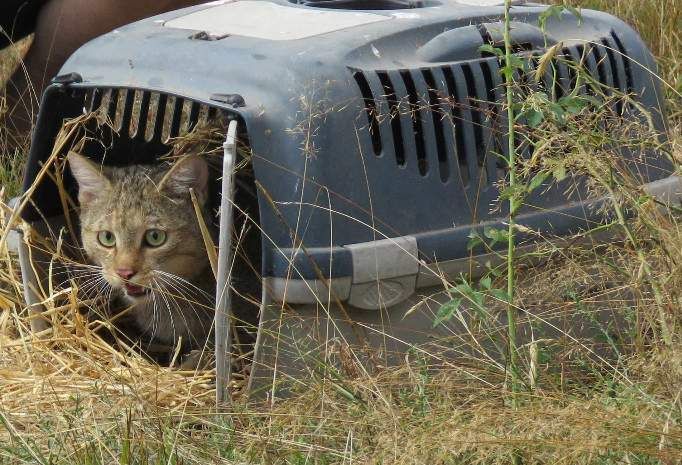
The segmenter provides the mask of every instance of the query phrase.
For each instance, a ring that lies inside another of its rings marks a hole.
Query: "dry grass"
[[[456,370],[431,371],[429,358],[411,353],[402,366],[369,375],[349,368],[341,389],[328,380],[312,377],[288,399],[269,406],[248,404],[239,396],[228,412],[214,412],[212,372],[183,372],[157,366],[133,351],[116,350],[94,330],[104,323],[87,320],[78,311],[82,303],[69,289],[45,295],[53,327],[39,338],[32,336],[15,257],[0,245],[0,464],[169,464],[216,463],[319,464],[344,463],[418,464],[511,463],[511,451],[520,451],[525,463],[606,464],[682,464],[682,352],[679,317],[682,237],[678,218],[663,214],[650,203],[636,207],[641,216],[632,226],[638,241],[560,250],[548,243],[543,266],[520,273],[519,306],[529,311],[572,312],[595,316],[612,313],[626,323],[617,328],[595,323],[604,345],[614,348],[615,356],[606,361],[567,335],[522,348],[524,392],[518,410],[509,405],[507,375],[474,360]],[[656,52],[666,80],[679,90],[682,42],[679,25],[682,8],[675,0],[589,0],[572,2],[613,11],[633,23]],[[665,307],[673,333],[673,344],[663,345],[651,280],[661,283]],[[673,153],[682,158],[680,131],[682,117],[680,96],[670,91],[670,109],[674,118]],[[18,179],[15,162],[0,172],[2,183]],[[625,185],[620,197],[636,204],[641,194]],[[547,128],[547,139],[557,144],[573,143]],[[642,277],[641,251],[651,266],[649,279]],[[9,209],[0,210],[2,229],[8,228]]]

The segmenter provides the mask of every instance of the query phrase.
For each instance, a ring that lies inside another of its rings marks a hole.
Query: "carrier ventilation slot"
[[[197,124],[206,122],[215,118],[218,110],[210,106],[167,94],[136,89],[114,88],[97,88],[89,91],[86,97],[86,108],[90,111],[102,111],[106,114],[114,129],[120,134],[138,140],[167,142],[170,138],[179,136],[190,132]]]
[[[356,71],[353,76],[361,92],[364,101],[364,105],[371,137],[373,150],[376,156],[380,156],[382,151],[381,136],[380,136],[377,111],[375,100],[368,82],[366,78],[362,72]]]
[[[429,106],[435,135],[438,160],[439,166],[439,170],[441,181],[445,182],[449,177],[449,170],[447,156],[447,149],[445,145],[445,140],[443,123],[444,121],[440,107],[443,99],[438,93],[435,80],[432,71],[428,69],[423,69],[422,74],[426,83],[428,91]]]
[[[395,90],[390,78],[386,72],[376,72],[379,78],[384,91],[384,95],[388,103],[390,122],[393,138],[396,162],[400,166],[405,166],[405,157],[401,124],[400,106],[396,95]]]
[[[634,92],[634,86],[631,65],[631,60],[628,54],[623,45],[622,41],[614,31],[611,31],[611,36],[615,43],[621,60],[623,62],[625,74],[626,84],[626,89],[623,89],[628,93]]]
[[[436,163],[442,183],[450,179],[455,160],[463,184],[490,184],[503,177],[506,167],[507,148],[504,140],[507,129],[506,117],[500,106],[505,92],[499,72],[499,63],[497,57],[447,65],[437,68],[403,69],[392,71],[354,71],[353,75],[362,96],[370,130],[372,144],[375,154],[381,155],[383,137],[392,137],[392,145],[387,140],[385,146],[394,148],[396,164],[400,166],[416,165],[420,175],[427,176],[435,167],[429,166],[429,162]],[[579,83],[579,94],[595,94],[594,90],[585,78],[579,78],[580,71],[587,73],[607,89],[614,88],[622,92],[633,92],[634,86],[631,67],[620,39],[613,33],[597,44],[580,44],[564,47],[560,55],[554,58],[538,83],[530,76],[538,67],[539,53],[527,55],[528,63],[527,73],[519,73],[515,80],[533,90],[543,89],[554,100],[570,95]],[[533,147],[519,145],[518,149],[521,156],[531,156]],[[377,114],[379,108],[388,108],[386,116]],[[385,124],[383,136],[379,129],[380,121]],[[383,118],[390,118],[390,131]],[[373,93],[370,82],[378,82]],[[416,156],[416,160],[409,159],[408,154]]]
[[[490,45],[504,54],[506,50],[504,42],[495,41],[493,37],[488,30],[486,26],[478,23],[477,28],[484,44],[488,44]],[[511,45],[511,51],[515,54],[519,54],[532,51],[534,48],[533,44],[529,42],[513,42]],[[485,51],[480,54],[484,58],[497,58],[497,54]],[[503,29],[503,24],[499,23],[500,29]]]
[[[486,94],[488,105],[488,113],[485,118],[489,121],[490,133],[489,140],[486,141],[487,147],[487,153],[483,156],[488,158],[486,162],[489,172],[489,181],[494,182],[498,177],[497,170],[503,170],[508,166],[502,155],[506,155],[500,150],[504,145],[501,138],[506,135],[506,125],[503,125],[500,117],[501,105],[500,101],[503,97],[503,85],[499,78],[499,67],[495,61],[487,60],[481,63],[486,89]],[[528,77],[524,74],[524,78]]]
[[[394,147],[396,163],[400,166],[415,164],[420,175],[426,176],[437,169],[440,180],[445,183],[452,177],[453,161],[457,164],[462,182],[466,185],[481,173],[487,174],[483,184],[492,183],[499,178],[500,161],[497,156],[500,145],[498,141],[501,132],[498,100],[501,96],[500,82],[496,82],[495,74],[499,68],[495,59],[488,59],[483,62],[477,63],[411,70],[403,69],[395,72],[379,71],[371,72],[355,71],[353,75],[362,96],[370,130],[372,145],[377,155],[381,154],[381,147]],[[385,123],[384,118],[390,118],[390,131],[380,132],[379,125]],[[378,96],[378,90],[373,91],[370,82],[379,80],[382,94]],[[389,108],[386,115],[378,115],[379,108]],[[392,137],[392,143],[382,143],[382,137]],[[415,160],[405,158],[408,153],[414,154]]]
[[[464,184],[468,184],[470,174],[466,154],[466,149],[464,135],[464,126],[465,122],[461,105],[459,104],[460,98],[452,68],[446,66],[442,68],[443,74],[445,78],[449,97],[449,102],[451,109],[451,120],[454,127],[454,136],[457,159],[460,171],[460,175]]]
[[[462,70],[466,81],[467,93],[466,101],[459,103],[467,106],[471,112],[472,117],[472,121],[470,122],[473,126],[475,137],[475,146],[477,149],[477,158],[478,166],[482,167],[484,163],[485,153],[481,153],[485,143],[483,135],[483,123],[484,119],[480,100],[477,98],[476,85],[470,64],[462,64]]]
[[[608,94],[612,91],[610,90],[613,85],[613,79],[611,75],[612,74],[610,64],[607,56],[602,46],[594,45],[590,49],[596,63],[598,79],[600,83],[607,87],[603,90]]]
[[[424,104],[417,93],[415,85],[409,70],[401,70],[400,75],[406,88],[410,111],[409,115],[412,121],[414,137],[416,146],[417,162],[419,173],[424,177],[428,171],[428,163],[426,157],[426,152],[423,131],[423,126],[421,116],[422,113],[421,108]]]

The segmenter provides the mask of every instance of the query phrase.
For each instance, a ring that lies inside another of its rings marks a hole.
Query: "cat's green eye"
[[[110,231],[103,230],[98,232],[97,237],[98,240],[101,245],[108,248],[114,247],[116,243],[115,235]]]
[[[151,229],[146,231],[145,236],[145,241],[148,246],[154,247],[158,247],[162,245],[166,240],[166,232],[158,229]]]

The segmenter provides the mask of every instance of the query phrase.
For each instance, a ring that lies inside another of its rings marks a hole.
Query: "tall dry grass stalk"
[[[527,137],[542,141],[540,154],[519,168],[519,182],[543,169],[553,173],[563,163],[566,172],[587,175],[594,196],[607,192],[636,218],[611,227],[629,227],[629,239],[602,244],[580,237],[572,238],[580,247],[546,237],[537,256],[541,264],[533,269],[515,268],[514,299],[524,311],[518,323],[534,331],[532,345],[518,347],[519,402],[512,404],[504,393],[505,372],[480,353],[446,369],[434,370],[435,361],[422,352],[407,353],[403,365],[367,373],[349,356],[333,390],[315,373],[299,382],[289,399],[266,404],[248,404],[238,395],[229,412],[217,414],[213,409],[213,371],[182,371],[159,367],[122,342],[117,349],[96,330],[109,322],[85,319],[79,309],[93,302],[82,301],[69,286],[44,295],[52,327],[38,338],[32,334],[16,260],[4,243],[0,246],[0,464],[243,464],[434,464],[505,464],[518,457],[526,463],[599,464],[682,464],[682,346],[680,342],[680,290],[682,286],[682,232],[678,211],[664,212],[618,166],[608,148],[615,139],[638,150],[656,148],[656,136],[645,126],[623,128],[607,113],[587,109],[559,129],[551,120]],[[674,86],[679,76],[681,41],[677,25],[682,8],[675,0],[632,2],[594,0],[572,3],[607,8],[634,22],[660,58],[666,79]],[[598,341],[583,341],[570,330],[546,331],[531,316],[579,315],[598,333]],[[505,329],[480,323],[462,345],[484,344]],[[5,189],[0,215],[3,229],[8,227],[11,214]],[[499,308],[491,305],[481,317],[496,321]],[[672,156],[681,158],[679,133],[672,142]],[[671,93],[672,114],[679,118],[679,100]],[[664,324],[668,326],[669,343],[662,344]],[[16,166],[6,174],[16,180]],[[48,255],[59,257],[59,251],[51,248]],[[593,351],[596,342],[606,355]]]

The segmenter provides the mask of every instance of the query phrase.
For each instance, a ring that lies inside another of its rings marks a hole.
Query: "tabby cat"
[[[113,300],[128,310],[129,319],[143,337],[155,343],[175,347],[181,339],[186,350],[204,347],[212,329],[215,282],[190,193],[192,188],[200,205],[206,210],[208,195],[208,165],[199,157],[190,156],[172,166],[167,164],[114,167],[102,166],[81,155],[72,152],[68,158],[70,170],[77,181],[82,245],[94,268],[94,283],[99,293],[110,292]]]

